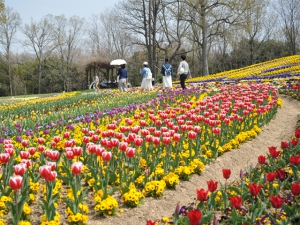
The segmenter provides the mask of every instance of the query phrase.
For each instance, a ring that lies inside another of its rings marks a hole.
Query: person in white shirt
[[[190,73],[189,66],[187,62],[184,60],[186,60],[186,56],[185,55],[181,55],[181,61],[178,67],[177,74],[177,76],[180,76],[180,83],[183,90],[186,89],[185,82],[186,78],[187,79],[189,73],[189,76],[191,76]]]

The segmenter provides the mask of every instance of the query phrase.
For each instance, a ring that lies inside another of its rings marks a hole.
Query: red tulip
[[[25,167],[28,168],[31,166],[31,160],[27,159],[23,159],[22,158],[21,163],[27,166]]]
[[[28,151],[20,151],[20,155],[21,159],[28,159],[30,154]]]
[[[155,130],[154,133],[155,138],[156,137],[160,137],[161,135],[161,131],[159,130]]]
[[[270,199],[270,201],[273,207],[276,208],[281,208],[285,200],[286,199],[283,199],[279,196],[281,195],[273,196],[271,194]]]
[[[83,136],[82,138],[82,142],[85,144],[89,143],[90,142],[90,138],[87,136]]]
[[[43,145],[39,145],[38,147],[38,151],[41,152],[42,152],[46,150],[46,147]],[[54,141],[54,143],[55,143],[55,142]],[[52,145],[52,144],[51,143],[51,145]]]
[[[131,142],[133,142],[136,137],[136,134],[134,133],[129,133],[128,136],[128,140]]]
[[[65,132],[63,136],[64,136],[65,139],[69,139],[71,135],[70,132]]]
[[[153,141],[153,136],[151,135],[146,135],[145,139],[147,143],[148,141],[149,143]]]
[[[11,156],[13,156],[14,150],[13,148],[5,148],[4,151],[4,153],[7,153]]]
[[[95,147],[95,153],[96,155],[101,157],[103,152],[106,150],[102,147],[98,145],[96,146]]]
[[[73,147],[73,145],[74,145],[72,140],[66,140],[64,144],[66,148],[67,147]]]
[[[82,128],[82,130],[81,130],[83,134],[87,134],[89,130],[87,129],[89,128]]]
[[[23,147],[27,147],[29,143],[29,141],[27,140],[22,140],[21,143]]]
[[[203,189],[197,190],[196,188],[197,199],[201,202],[206,201],[208,198],[208,191],[206,191]]]
[[[289,159],[292,164],[295,165],[299,165],[300,163],[300,155],[295,156],[290,157],[290,159]]]
[[[146,220],[146,224],[147,223],[146,225],[155,225],[157,224],[156,221]]]
[[[153,140],[153,144],[156,146],[160,144],[160,138],[158,137],[154,137]]]
[[[26,171],[27,167],[26,164],[21,163],[19,164],[18,164],[14,166],[13,167],[15,175],[18,175],[23,176],[23,175]]]
[[[128,143],[126,142],[120,142],[119,145],[119,149],[123,152],[125,152],[128,146]]]
[[[81,162],[74,162],[71,166],[72,173],[76,175],[80,174],[82,170],[83,166],[83,163]]]
[[[1,153],[0,156],[0,160],[1,164],[4,164],[8,163],[8,162],[10,158],[10,154],[8,153]]]
[[[197,209],[194,209],[192,210],[188,212],[187,213],[187,217],[188,215],[190,225],[200,225],[202,218],[202,212]]]
[[[82,148],[80,147],[74,147],[72,150],[74,154],[74,156],[81,156],[82,152]]]
[[[231,170],[229,169],[223,169],[222,172],[223,172],[223,176],[225,179],[229,179],[231,174]]]
[[[172,142],[171,141],[170,137],[163,137],[163,140],[162,141],[164,145],[168,145]]]
[[[91,130],[92,131],[88,131],[88,136],[91,137],[95,134],[95,131]],[[106,134],[107,133],[103,134],[106,135]],[[103,138],[103,135],[102,136]]]
[[[188,134],[188,138],[192,140],[193,140],[197,137],[197,133],[193,131],[189,131]]]
[[[262,185],[257,186],[257,184],[255,183],[253,184],[249,184],[249,193],[253,196],[257,196],[259,193],[262,187]]]
[[[134,145],[137,146],[141,146],[143,143],[143,139],[137,136],[134,140]]]
[[[300,129],[297,129],[297,131],[296,129],[294,133],[296,138],[300,138]]]
[[[43,144],[45,141],[45,139],[43,138],[38,138],[37,141],[39,144]]]
[[[285,141],[282,141],[281,143],[281,147],[284,149],[288,148],[289,147],[289,143]]]
[[[53,150],[47,150],[45,153],[46,157],[47,157],[53,161],[57,161],[58,160],[60,155],[59,151]]]
[[[111,152],[107,152],[106,151],[102,152],[101,156],[103,160],[103,161],[107,162],[110,161],[111,157],[112,157],[112,153]]]
[[[54,136],[53,139],[53,141],[57,143],[61,141],[61,137],[59,136]]]
[[[242,206],[242,196],[234,196],[236,197],[231,196],[230,198],[231,204],[232,207],[238,209],[240,209]]]
[[[300,194],[300,184],[296,182],[292,184],[291,190],[292,194],[296,196]]]
[[[281,151],[277,151],[276,148],[277,147],[272,147],[274,146],[270,147],[269,148],[269,152],[272,158],[277,158],[279,156],[280,152]]]
[[[44,166],[40,166],[39,168],[39,172],[41,177],[46,179],[51,172],[51,166],[45,165]]]
[[[144,136],[146,136],[150,134],[150,131],[146,129],[142,129],[141,131],[141,135]]]
[[[53,181],[53,179],[54,181],[57,176],[57,172],[55,171],[51,171],[45,179],[49,182]]]
[[[269,182],[273,182],[277,176],[277,174],[273,172],[270,172],[266,174],[266,180]]]
[[[279,168],[276,170],[277,178],[280,179],[282,182],[284,180],[285,176],[285,171]]]
[[[47,164],[46,165],[51,167],[51,171],[54,171],[56,168],[56,162],[47,162]]]
[[[291,142],[293,146],[296,146],[298,143],[298,139],[292,139]]]
[[[217,181],[215,182],[212,180],[208,181],[207,180],[208,189],[210,192],[214,192],[217,188],[218,186],[218,182]]]
[[[14,176],[10,177],[9,182],[10,186],[12,189],[13,190],[17,190],[21,189],[22,185],[23,177],[22,177],[18,175],[16,176]]]
[[[36,151],[36,148],[35,147],[32,147],[28,148],[28,151],[30,155],[34,155]]]
[[[174,133],[173,137],[173,141],[178,142],[179,141],[181,136],[180,135],[179,133]]]
[[[92,135],[91,140],[94,142],[98,142],[99,140],[99,135]]]
[[[135,153],[135,148],[129,147],[127,147],[126,151],[126,155],[129,159],[130,158],[134,157]]]
[[[258,160],[259,164],[265,164],[266,160],[266,157],[262,155],[260,155],[259,157],[258,155]]]
[[[71,160],[74,159],[75,156],[74,155],[73,151],[66,151],[65,154],[67,158],[67,159]]]

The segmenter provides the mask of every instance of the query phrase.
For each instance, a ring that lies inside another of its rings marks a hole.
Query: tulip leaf
[[[62,198],[63,200],[67,205],[73,213],[74,214],[76,214],[76,206],[74,201],[68,198],[64,197]]]
[[[109,179],[111,183],[115,183],[117,179],[117,177],[114,171],[108,170]]]
[[[204,214],[203,216],[200,224],[203,225],[204,224],[208,224],[211,220],[212,222],[213,217],[213,213],[211,212],[206,212],[205,216]]]

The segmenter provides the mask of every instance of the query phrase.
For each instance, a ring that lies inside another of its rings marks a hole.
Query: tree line
[[[102,13],[85,18],[74,16],[67,18],[63,15],[46,15],[39,21],[32,21],[27,24],[23,24],[18,12],[12,8],[4,6],[4,1],[0,2],[0,45],[1,49],[0,66],[0,96],[10,96],[23,94],[46,93],[87,89],[85,65],[93,61],[109,62],[114,59],[121,58],[128,62],[129,79],[133,86],[139,85],[141,81],[139,71],[144,61],[148,61],[154,77],[157,81],[161,80],[160,68],[166,56],[176,70],[179,63],[180,55],[186,54],[193,77],[206,75],[223,71],[242,67],[267,60],[299,53],[300,35],[300,1],[296,0],[148,0],[121,0],[118,4]],[[15,45],[22,46],[17,52],[13,49]],[[107,78],[108,74],[103,70],[100,75]],[[20,33],[24,35],[22,39],[17,39]]]

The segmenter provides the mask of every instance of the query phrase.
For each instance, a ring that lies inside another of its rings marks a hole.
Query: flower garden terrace
[[[294,55],[264,62],[241,68],[222,72],[206,76],[196,77],[188,79],[188,83],[196,85],[200,83],[200,84],[204,84],[213,82],[224,83],[252,82],[258,82],[273,83],[279,87],[284,86],[287,82],[291,80],[295,80],[299,81],[300,71],[300,55]]]
[[[101,216],[115,215],[120,207],[137,207],[143,198],[149,196],[158,197],[162,196],[165,188],[174,188],[179,181],[188,179],[194,173],[201,174],[206,164],[226,152],[238,147],[242,143],[256,136],[259,132],[262,125],[269,122],[276,113],[277,107],[281,105],[281,100],[277,98],[277,88],[267,84],[251,84],[246,86],[230,85],[223,85],[218,92],[207,92],[199,88],[195,88],[183,91],[173,90],[167,94],[145,100],[124,113],[110,110],[105,114],[90,116],[91,111],[87,114],[90,119],[79,120],[77,124],[62,124],[58,126],[51,126],[47,128],[48,132],[33,128],[31,133],[22,132],[8,136],[3,130],[0,159],[2,168],[1,185],[1,209],[3,220],[8,219],[9,215],[15,215],[12,219],[13,223],[20,221],[27,222],[33,219],[31,207],[42,205],[40,209],[41,215],[39,219],[43,225],[51,221],[56,224],[66,222],[73,224],[83,224],[87,223],[90,211],[96,211]],[[112,194],[117,191],[122,195],[119,200]],[[88,193],[94,197],[92,202],[87,198]],[[37,118],[44,114],[36,114]],[[66,210],[62,210],[62,206],[66,206]],[[37,198],[38,194],[44,197]]]

